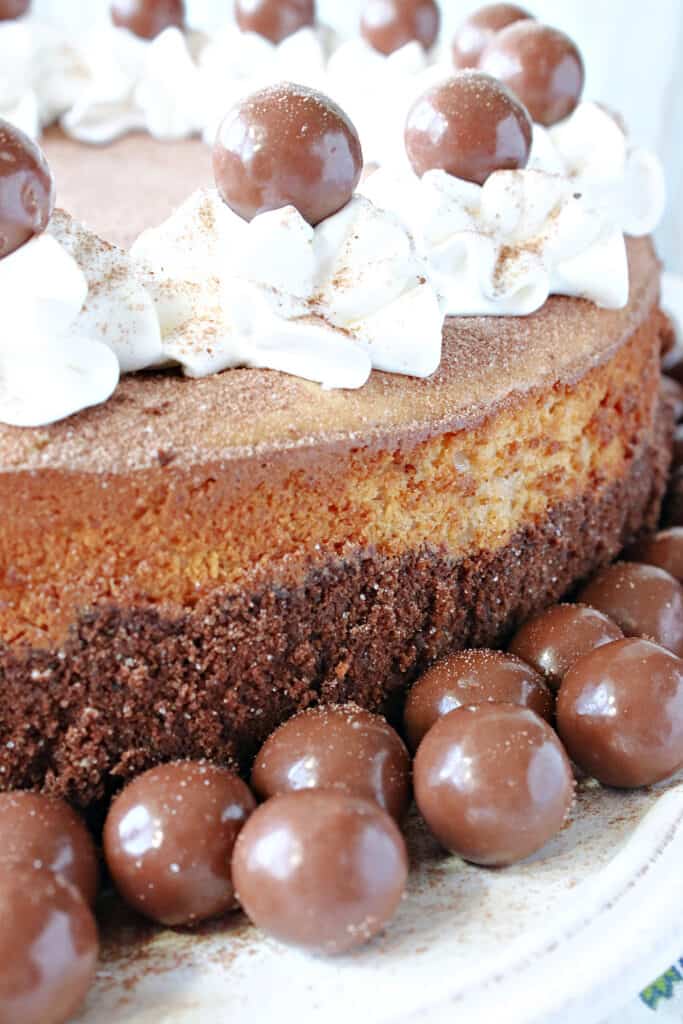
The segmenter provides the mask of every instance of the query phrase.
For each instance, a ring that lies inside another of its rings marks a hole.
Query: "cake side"
[[[669,462],[670,410],[663,405],[652,428],[633,446],[626,473],[599,491],[590,490],[552,508],[540,521],[528,523],[501,549],[457,561],[428,546],[393,558],[369,549],[347,558],[333,558],[308,572],[297,585],[214,591],[193,608],[174,617],[152,606],[138,608],[109,605],[82,614],[63,645],[55,649],[1,648],[0,775],[2,788],[41,788],[87,806],[151,764],[180,757],[206,757],[219,763],[245,765],[261,743],[283,719],[312,703],[353,700],[368,708],[382,707],[428,664],[451,649],[498,643],[530,614],[553,601],[613,556],[639,531],[656,527]]]
[[[321,445],[305,454],[283,452],[267,474],[258,456],[237,464],[201,459],[191,468],[164,452],[153,469],[101,474],[52,470],[0,473],[0,498],[4,512],[0,529],[0,548],[5,571],[0,579],[0,634],[7,643],[50,647],[64,642],[70,626],[85,609],[111,603],[125,607],[167,605],[172,616],[194,607],[217,588],[257,588],[264,583],[296,586],[310,569],[332,558],[353,558],[358,551],[372,550],[392,559],[428,546],[455,561],[504,548],[518,530],[589,491],[597,493],[628,474],[633,448],[651,435],[658,398],[661,317],[656,309],[609,361],[592,369],[578,383],[520,394],[471,429],[448,430],[417,441],[405,430],[388,433],[381,444]]]
[[[407,443],[405,434],[394,434],[394,446],[323,450],[317,472],[311,459],[289,475],[273,473],[270,491],[256,473],[250,498],[211,462],[195,477],[171,459],[152,473],[69,475],[52,470],[4,473],[3,545],[15,544],[3,582],[3,645],[0,657],[0,772],[3,787],[40,787],[86,806],[150,764],[186,755],[242,765],[279,722],[309,704],[352,699],[369,708],[381,707],[432,661],[458,646],[498,644],[523,618],[557,598],[613,555],[639,531],[655,527],[669,461],[671,412],[658,396],[662,318],[655,304],[639,327],[613,354],[572,384],[526,393],[473,427]],[[22,552],[30,579],[15,575]]]

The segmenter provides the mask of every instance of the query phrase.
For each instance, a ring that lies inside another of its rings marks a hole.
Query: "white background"
[[[669,210],[658,236],[660,250],[670,268],[683,272],[683,83],[683,0],[520,0],[532,13],[570,33],[582,48],[587,68],[586,96],[604,101],[624,113],[635,141],[656,149],[665,162],[670,194]],[[89,20],[108,6],[108,0],[34,0],[35,9],[78,24]],[[324,20],[349,33],[356,31],[362,0],[318,0],[319,10]],[[218,26],[231,16],[232,0],[187,0],[190,19],[200,27]],[[460,20],[481,4],[470,0],[446,0],[442,5],[444,12],[444,38],[449,39]]]

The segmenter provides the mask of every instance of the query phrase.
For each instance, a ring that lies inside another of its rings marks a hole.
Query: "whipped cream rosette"
[[[550,294],[563,294],[590,299],[600,306],[620,308],[628,299],[628,269],[623,234],[581,200],[567,179],[540,171],[501,171],[493,173],[482,187],[435,169],[418,181],[402,182],[378,170],[360,189],[376,202],[411,211],[409,222],[449,315],[527,315],[542,307]],[[409,207],[406,201],[409,193],[413,198]]]
[[[192,40],[178,28],[168,27],[152,40],[143,39],[106,21],[98,26],[81,41],[79,52],[87,71],[87,82],[62,120],[64,130],[79,141],[103,144],[132,131],[143,130],[160,139],[171,140],[187,137],[199,131],[201,102],[199,69],[190,48]]]
[[[436,70],[434,63],[441,59],[437,42],[441,19],[438,6],[431,0],[417,0],[408,4],[402,0],[365,0],[360,19],[360,35],[341,44],[329,60],[327,86],[331,95],[346,109],[358,128],[367,164],[393,163],[404,159],[402,144],[405,119],[413,101],[430,82],[447,76],[453,69],[448,57],[440,70]]]
[[[153,367],[163,362],[160,325],[153,300],[139,279],[129,254],[102,240],[61,210],[55,210],[44,234],[35,237],[0,262],[0,293],[16,328],[5,333],[0,341],[0,421],[19,426],[40,426],[62,419],[80,410],[107,400],[115,389],[121,374]]]
[[[46,234],[31,240],[15,252],[0,261],[0,291],[8,317],[8,327],[0,339],[0,421],[15,426],[41,426],[64,418],[82,409],[106,400],[113,393],[119,378],[119,364],[112,350],[94,335],[82,333],[78,320],[87,298],[88,286],[84,275],[76,262],[54,238]]]
[[[632,145],[626,132],[617,119],[598,103],[584,102],[579,105],[571,116],[549,129],[536,125],[534,143],[529,166],[543,168],[544,161],[550,164],[545,170],[552,171],[554,167],[580,190],[584,199],[618,225],[625,234],[638,237],[651,233],[658,225],[663,215],[666,202],[666,185],[661,163],[654,153],[643,148]]]
[[[341,211],[312,228],[293,206],[261,214],[247,224],[228,208],[214,189],[196,192],[165,224],[145,232],[134,244],[130,253],[158,307],[164,357],[181,365],[187,375],[200,377],[234,366],[265,367],[295,374],[331,387],[354,388],[364,384],[373,368],[419,376],[432,374],[440,362],[442,317],[435,291],[425,279],[424,270],[408,232],[394,216],[379,210],[363,197],[355,196]]]
[[[128,254],[102,241],[63,211],[54,210],[54,181],[49,167],[39,147],[15,126],[0,122],[0,292],[8,326],[0,338],[0,421],[15,426],[43,426],[106,400],[116,388],[120,373],[134,371],[159,362],[162,356],[159,323],[152,300],[136,277]]]
[[[206,142],[213,145],[218,127],[228,107],[253,91],[281,81],[294,81],[312,88],[330,90],[327,75],[327,58],[334,44],[333,32],[324,26],[304,27],[276,43],[255,32],[244,32],[231,24],[215,34],[201,51],[199,58],[201,101],[202,134]]]
[[[431,57],[418,41],[411,41],[386,56],[372,47],[361,37],[343,42],[332,55],[327,66],[327,90],[349,114],[358,129],[367,163],[394,164],[404,159],[403,144],[403,133],[406,117],[412,103],[429,81],[448,76],[449,69],[430,67]]]
[[[87,80],[87,69],[76,44],[63,30],[32,13],[24,17],[0,22],[0,117],[13,123],[32,138],[37,138],[43,128],[67,111],[73,104]]]
[[[625,133],[610,115],[593,103],[580,104],[568,118],[548,129],[535,124],[527,148],[523,139],[519,153],[495,151],[497,131],[502,139],[510,130],[512,105],[518,102],[495,80],[478,72],[463,71],[433,87],[414,105],[406,136],[411,159],[421,177],[403,165],[380,168],[361,184],[361,191],[375,203],[396,212],[412,231],[449,315],[526,315],[540,308],[551,294],[581,297],[607,308],[620,308],[628,301],[629,279],[624,234],[647,235],[661,218],[665,197],[663,175],[656,157],[644,151],[630,148]],[[481,176],[473,167],[478,148],[494,157]],[[491,95],[497,90],[500,118],[494,119]],[[446,126],[441,137],[433,125],[440,119]],[[471,113],[471,123],[465,124],[463,111]],[[469,137],[469,151],[460,141]],[[449,117],[453,124],[449,147]]]
[[[398,218],[353,194],[362,170],[362,153],[356,130],[344,112],[325,96],[303,86],[283,84],[258,91],[234,106],[221,125],[213,151],[217,190],[197,191],[163,226],[145,231],[130,252],[156,302],[160,318],[164,355],[195,377],[236,366],[266,367],[296,374],[330,387],[360,387],[374,368],[427,377],[440,362],[443,314],[410,235]]]
[[[61,210],[54,210],[45,233],[35,237],[0,261],[0,291],[14,327],[0,338],[0,421],[19,426],[39,426],[60,420],[80,410],[105,401],[114,392],[121,373],[133,372],[158,365],[164,361],[159,321],[153,300],[142,284],[127,253],[100,239]]]
[[[87,293],[75,319],[74,326],[81,334],[101,341],[115,354],[121,373],[134,372],[157,365],[163,361],[160,327],[154,303],[138,277],[135,267],[128,253],[98,237],[63,211],[55,210],[47,230],[79,267],[86,281]]]
[[[34,88],[34,48],[32,35],[27,18],[0,22],[0,117],[14,124],[31,137],[36,138],[40,132],[40,118],[38,98]]]

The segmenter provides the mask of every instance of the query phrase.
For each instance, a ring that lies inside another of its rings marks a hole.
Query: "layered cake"
[[[423,100],[448,125],[466,118],[458,140],[420,137],[423,109],[406,134],[413,169],[382,169],[359,185],[359,148],[349,121],[333,104],[306,122],[315,138],[327,139],[334,119],[335,193],[284,133],[314,95],[297,88],[273,89],[245,102],[219,136],[214,155],[217,190],[211,187],[210,152],[195,141],[160,144],[138,135],[101,150],[84,150],[54,131],[44,142],[66,213],[56,211],[43,238],[80,266],[89,291],[73,305],[106,354],[96,366],[78,362],[78,381],[54,415],[44,415],[29,380],[53,372],[23,363],[16,394],[2,395],[0,434],[0,776],[2,788],[40,788],[86,807],[155,763],[187,756],[243,768],[278,723],[310,705],[352,701],[372,711],[391,705],[423,669],[457,648],[500,645],[525,618],[558,599],[657,523],[670,456],[671,410],[660,394],[660,356],[668,325],[659,308],[659,264],[648,235],[653,210],[633,212],[624,181],[607,215],[590,192],[590,159],[598,135],[642,186],[620,127],[608,112],[579,100],[582,79],[566,88],[575,95],[563,104],[548,93],[531,119],[507,89],[467,71],[451,92],[434,85]],[[235,295],[235,309],[256,309],[255,288],[276,299],[278,326],[246,356],[216,311],[217,295]],[[272,149],[267,172],[282,191],[282,161],[297,164],[298,181],[282,202],[264,201],[242,143],[256,124]],[[291,314],[304,251],[315,253],[318,290]],[[233,263],[210,296],[208,263],[228,242]],[[159,349],[142,358],[142,326],[157,311],[145,340]],[[74,379],[60,365],[54,388]],[[502,119],[509,137],[490,142]],[[120,319],[121,279],[130,285]],[[254,252],[268,271],[253,270]]]
[[[549,875],[545,858],[587,841],[581,803],[600,804],[599,785],[628,790],[667,783],[683,767],[683,531],[680,511],[683,391],[680,285],[661,274],[650,236],[664,212],[664,179],[657,158],[632,144],[617,114],[582,98],[584,65],[574,41],[512,4],[491,4],[468,17],[444,53],[436,0],[365,0],[358,38],[340,45],[316,20],[313,0],[234,0],[235,25],[209,39],[187,29],[182,0],[116,0],[93,36],[44,35],[26,0],[0,1],[0,55],[26,39],[38,49],[23,97],[1,89],[0,163],[0,764],[0,1024],[64,1024],[82,1009],[92,1020],[141,1003],[137,983],[157,961],[154,927],[187,929],[211,920],[209,955],[193,955],[169,988],[169,1013],[187,991],[215,1011],[225,963],[233,997],[235,960],[258,949],[235,939],[235,910],[269,939],[319,955],[351,954],[377,970],[375,939],[410,902],[409,865],[430,853],[418,890],[437,876],[467,933],[473,867],[515,870],[515,881]],[[145,972],[122,978],[111,937],[124,933],[126,963],[140,926]],[[44,150],[15,122],[33,109]],[[662,531],[656,532],[672,453],[675,467]],[[296,84],[275,73],[289,63],[302,66]],[[155,978],[149,993],[163,1012],[164,980]]]

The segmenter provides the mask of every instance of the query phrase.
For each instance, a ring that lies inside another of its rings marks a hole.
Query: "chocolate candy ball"
[[[22,16],[28,12],[30,7],[30,0],[0,0],[0,21],[16,19]]]
[[[483,52],[495,35],[511,24],[521,20],[530,19],[531,15],[521,7],[510,3],[495,3],[483,6],[476,11],[459,26],[452,43],[453,63],[458,68],[476,68]]]
[[[669,486],[665,499],[662,512],[662,525],[669,527],[683,526],[683,468],[675,468],[669,481]]]
[[[315,24],[315,0],[235,0],[234,9],[236,23],[242,31],[256,33],[277,44],[300,29]]]
[[[132,781],[114,801],[105,824],[104,847],[106,861],[115,884],[127,903],[150,918],[170,926],[193,923],[220,915],[236,907],[230,867],[230,860],[237,835],[255,806],[255,799],[242,780],[227,770],[201,762],[177,762],[153,768]]]
[[[3,865],[0,873],[0,1024],[65,1024],[82,1004],[94,976],[98,952],[97,928],[92,913],[76,889],[52,872]]]
[[[334,790],[308,790],[282,794],[261,805],[249,820],[236,843],[233,861],[233,875],[240,903],[254,924],[279,940],[305,948],[310,951],[331,954],[343,953],[368,941],[383,928],[394,915],[404,892],[409,868],[405,843],[393,819],[372,802]]]
[[[115,0],[111,5],[111,15],[114,25],[127,29],[139,37],[151,40],[170,27],[184,28],[185,19],[185,6],[183,0]]]
[[[683,463],[683,425],[679,424],[675,427],[673,439],[672,458],[671,469],[673,470],[680,468]]]
[[[573,799],[574,785],[571,767],[563,747],[551,727],[530,709],[513,705],[488,703],[456,710],[439,719],[421,743],[414,764],[414,781],[417,804],[429,828],[444,847],[470,861],[487,866],[507,865],[527,857],[539,849],[560,830],[568,815]]]
[[[93,904],[97,895],[99,880],[99,871],[96,851],[91,837],[81,818],[63,801],[33,792],[0,793],[0,873],[8,863],[47,869],[61,876],[77,888],[87,903]]]
[[[384,719],[352,705],[310,709],[287,721],[270,736],[257,755],[252,772],[252,788],[263,799],[283,792],[314,788],[337,788],[353,795],[376,801],[380,806],[395,818],[402,819],[407,809],[411,794],[409,755],[401,739]]]
[[[662,531],[630,549],[628,553],[629,560],[659,567],[680,581],[683,581],[683,527],[675,527]]]
[[[683,587],[674,577],[662,569],[648,565],[625,562],[619,562],[601,571],[579,594],[579,600],[600,610],[616,622],[626,636],[643,636],[665,647],[678,655],[683,655]]]
[[[405,143],[408,156],[415,172],[421,176],[431,169],[443,169],[453,176],[482,185],[492,173],[498,170],[524,168],[528,162],[532,138],[532,125],[524,108],[504,86],[489,76],[475,71],[463,71],[432,87],[417,100],[408,115],[405,132]]]
[[[664,330],[661,334],[662,340],[662,373],[675,380],[679,383],[683,382],[683,347],[677,342],[675,329],[672,324],[669,329]]]
[[[596,609],[578,604],[560,604],[531,619],[519,629],[510,644],[510,650],[541,672],[549,685],[556,691],[570,667],[582,656],[595,648],[623,637],[623,631],[604,614]]]
[[[570,756],[583,770],[606,785],[623,788],[646,786],[666,778],[683,766],[683,662],[662,647],[645,640],[627,638],[599,648],[580,659],[567,674],[560,689],[557,707],[558,729]]]
[[[677,423],[683,419],[683,386],[676,380],[667,376],[663,376],[661,380],[661,392],[664,399],[671,404],[674,414],[674,418]]]
[[[264,89],[239,102],[227,115],[220,126],[213,153],[213,162],[216,184],[225,202],[246,221],[262,213],[292,204],[310,224],[315,225],[340,210],[351,198],[360,178],[363,162],[361,146],[356,130],[347,116],[334,102],[323,95],[304,87],[285,83]]]
[[[33,237],[46,229],[54,207],[55,194],[53,177],[44,155],[38,146],[20,130],[0,118],[0,258],[10,255]]]
[[[541,676],[525,662],[513,655],[497,651],[481,650],[469,650],[450,655],[433,666],[415,683],[408,696],[405,707],[404,718],[407,739],[412,749],[416,750],[423,738],[438,719],[461,706],[470,706],[486,702],[519,704],[530,708],[549,722],[553,719],[554,701]]]
[[[375,50],[387,56],[409,43],[416,41],[426,50],[430,49],[436,40],[440,25],[440,15],[438,7],[434,0],[366,0],[361,19],[361,35]]]
[[[479,63],[480,69],[500,79],[515,93],[527,109],[534,122],[550,127],[565,118],[574,111],[582,95],[585,75],[582,57],[574,42],[562,32],[531,20],[516,22],[495,35],[482,54]]]

